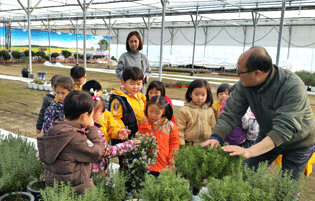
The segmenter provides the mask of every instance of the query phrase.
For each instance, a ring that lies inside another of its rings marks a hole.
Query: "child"
[[[144,114],[146,99],[144,95],[139,91],[142,89],[143,79],[144,76],[142,71],[137,67],[128,67],[124,69],[121,82],[123,83],[121,89],[115,90],[112,93],[109,100],[110,110],[114,118],[117,122],[120,128],[126,128],[131,131],[128,137],[129,139],[133,138],[138,130],[138,122],[141,122],[145,115]],[[123,159],[120,155],[119,160],[119,164],[121,169],[126,169],[126,164],[123,163]],[[112,145],[123,142],[122,140],[115,138],[117,139],[112,139]]]
[[[48,108],[46,109],[44,117],[44,125],[43,129],[44,135],[45,135],[47,131],[53,124],[56,120],[64,118],[63,103],[65,98],[68,94],[74,90],[73,85],[71,78],[63,76],[61,76],[56,82],[54,86],[54,92],[56,96],[57,102],[56,100],[52,101],[52,102]]]
[[[143,74],[141,70],[137,67],[128,67],[124,69],[122,80],[122,85],[121,89],[116,90],[111,94],[109,102],[110,106],[110,110],[114,118],[117,122],[121,128],[128,128],[131,132],[128,138],[131,139],[135,134],[138,130],[138,122],[141,122],[144,116],[145,105],[146,103],[146,98],[140,91],[142,87],[143,79]],[[117,140],[112,140],[113,143],[117,143]]]
[[[42,102],[42,106],[39,113],[36,125],[36,133],[39,134],[40,134],[43,126],[44,121],[44,117],[45,111],[47,108],[55,98],[55,95],[53,91],[48,93],[47,93],[45,97],[43,98]],[[61,75],[54,75],[51,79],[51,86],[54,91],[54,85],[57,79],[61,77]]]
[[[74,88],[76,90],[82,90],[82,85],[85,83],[86,79],[86,72],[84,68],[77,65],[73,67],[72,66],[70,73],[71,78],[72,78],[75,85]]]
[[[172,106],[173,106],[171,99],[167,96],[165,94],[165,88],[163,83],[159,81],[152,81],[149,85],[147,90],[146,93],[146,99],[147,101],[151,99],[154,95],[163,96],[168,103]],[[171,122],[175,123],[175,118],[173,114]]]
[[[47,186],[52,186],[55,179],[58,181],[70,182],[78,194],[84,193],[85,189],[93,189],[93,180],[91,177],[92,163],[100,159],[103,155],[104,148],[98,133],[97,127],[94,126],[93,116],[94,108],[94,102],[90,95],[86,92],[80,91],[73,91],[68,94],[64,101],[64,108],[65,120],[58,120],[48,131],[43,137],[38,137],[37,140],[40,160],[45,163],[45,180]]]
[[[217,95],[218,99],[212,106],[213,110],[214,108],[215,114],[216,120],[219,116],[220,110],[223,99],[227,98],[228,96],[229,91],[230,87],[230,85],[226,83],[224,83],[220,85],[217,90]]]
[[[116,139],[125,139],[125,138],[129,133],[130,135],[130,130],[129,130],[125,128],[120,128],[110,112],[105,110],[105,107],[104,110],[102,114],[102,117],[97,122],[101,125],[100,130],[102,131],[107,143],[113,138]],[[82,87],[82,90],[87,92],[90,93],[94,93],[94,92],[100,97],[102,97],[103,92],[100,83],[94,80],[89,80],[91,81],[87,81]]]
[[[177,117],[177,124],[179,132],[180,145],[192,145],[194,146],[201,143],[205,141],[209,138],[216,123],[215,115],[211,107],[213,102],[210,86],[208,82],[202,79],[198,79],[191,82],[187,90],[186,95],[186,100],[183,107],[179,109]]]
[[[224,140],[224,142],[226,142],[230,144],[231,145],[238,145],[244,147],[244,148],[248,148],[253,145],[258,135],[259,131],[259,126],[257,121],[254,115],[251,111],[250,106],[240,122],[234,129]],[[221,106],[220,113],[222,113],[224,109],[227,99],[224,99]],[[232,93],[234,89],[234,85],[230,87],[228,96]]]
[[[99,123],[100,121],[103,117],[105,110],[105,102],[95,91],[88,93],[93,97],[91,98],[95,101],[93,118],[94,122],[94,124],[98,129],[99,136],[102,141],[104,147],[103,154],[102,158],[98,161],[94,163],[93,164],[93,168],[92,170],[93,174],[97,175],[105,172],[105,175],[108,175],[109,159],[115,157],[120,156],[135,149],[137,144],[138,144],[142,141],[137,140],[133,141],[132,140],[124,142],[124,143],[117,144],[114,146],[110,146],[106,140],[102,131],[103,130],[100,124]],[[85,85],[83,85],[83,89],[85,89]],[[85,83],[89,85],[92,83]]]
[[[153,96],[148,102],[146,108],[145,113],[147,117],[142,118],[144,119],[139,124],[139,133],[145,134],[147,133],[152,134],[155,136],[158,143],[158,152],[156,162],[154,166],[149,165],[151,166],[147,169],[150,171],[149,173],[155,176],[159,176],[160,172],[168,166],[171,168],[174,162],[174,158],[176,151],[179,147],[179,142],[178,129],[176,125],[171,121],[173,115],[173,111],[171,105],[167,102],[163,96]]]

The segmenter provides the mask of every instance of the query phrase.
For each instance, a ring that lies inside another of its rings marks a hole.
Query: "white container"
[[[29,84],[28,82],[28,86],[31,90],[32,88],[33,90],[34,84],[30,82]]]
[[[311,86],[311,91],[314,92],[315,92],[315,86]]]
[[[48,86],[49,91],[53,91],[52,87],[49,85]]]
[[[38,86],[39,90],[44,90],[44,84],[39,84]]]
[[[49,85],[45,84],[44,86],[44,90],[47,91],[49,91]]]
[[[33,88],[35,89],[39,89],[39,88],[38,84],[34,83],[33,84]]]

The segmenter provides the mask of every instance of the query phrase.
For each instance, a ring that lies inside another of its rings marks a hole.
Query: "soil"
[[[16,81],[6,80],[0,79],[0,128],[16,133],[20,133],[27,136],[34,138],[38,136],[35,131],[36,122],[43,98],[47,92],[32,89],[28,89],[27,83]],[[90,80],[94,79],[100,82],[103,88],[116,88],[120,87],[120,81],[113,74],[109,74],[93,72],[87,72],[87,79]],[[37,71],[43,72],[47,72],[46,76],[46,80],[49,80],[53,75],[57,74],[69,76],[71,70],[61,68],[47,67],[42,64],[33,64],[33,74],[35,75]],[[315,188],[314,184],[315,182],[315,173],[312,173],[309,177],[303,193],[300,200],[304,201],[315,200],[314,196]],[[22,68],[28,67],[24,64],[13,64],[10,66],[0,65],[0,74],[22,76],[21,73]],[[184,100],[187,89],[183,88],[166,88],[166,94],[172,99]],[[97,68],[102,68],[107,69],[107,64],[88,64],[88,67]],[[315,114],[315,96],[309,96],[309,98],[313,112]],[[217,86],[211,85],[214,102],[217,99],[216,94]],[[175,119],[178,109],[181,107],[174,106]],[[163,79],[164,82],[177,82],[172,80]],[[196,74],[196,76],[202,76],[202,74]],[[213,75],[213,77],[218,77],[218,75]],[[149,81],[157,80],[157,78],[153,79]],[[301,178],[305,180],[305,177]]]

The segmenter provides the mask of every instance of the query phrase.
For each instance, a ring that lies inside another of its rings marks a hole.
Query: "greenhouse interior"
[[[159,146],[153,147],[155,137],[150,136],[146,138],[140,134],[141,142],[134,151],[126,154],[124,159],[129,166],[122,172],[122,164],[118,156],[104,160],[109,167],[104,174],[96,175],[91,174],[94,180],[94,189],[80,194],[76,193],[77,189],[65,182],[55,182],[49,187],[37,191],[31,199],[19,192],[32,192],[28,188],[30,181],[36,179],[45,185],[44,170],[48,168],[38,159],[38,137],[44,136],[40,129],[37,133],[37,124],[43,105],[42,100],[49,93],[56,95],[52,79],[54,75],[69,76],[73,67],[83,67],[88,80],[97,80],[102,86],[102,96],[105,101],[105,108],[114,115],[111,96],[123,83],[117,74],[117,70],[122,57],[130,47],[128,34],[135,31],[139,34],[142,47],[139,51],[141,55],[141,65],[147,61],[150,72],[149,76],[143,72],[149,82],[142,82],[147,90],[151,81],[163,81],[168,98],[172,99],[172,113],[177,125],[181,110],[187,103],[187,91],[194,80],[205,79],[210,85],[214,104],[219,98],[220,86],[227,83],[231,86],[241,82],[241,74],[253,72],[249,71],[240,72],[237,65],[242,54],[254,47],[263,47],[269,54],[273,64],[298,75],[304,83],[309,106],[314,120],[315,101],[315,1],[308,0],[120,0],[0,0],[0,95],[0,122],[4,125],[0,127],[0,200],[6,200],[5,195],[15,191],[25,200],[191,200],[314,200],[314,187],[315,177],[311,167],[315,162],[315,154],[311,155],[299,182],[291,179],[292,173],[281,171],[281,154],[272,165],[264,163],[256,171],[247,167],[245,157],[230,157],[222,148],[214,149],[207,147],[181,145],[173,159],[168,157],[170,167],[160,172],[158,177],[150,177],[147,173],[156,157],[153,153]],[[288,122],[294,124],[300,121],[296,116]],[[140,160],[126,160],[137,155]],[[21,160],[10,160],[17,157]]]

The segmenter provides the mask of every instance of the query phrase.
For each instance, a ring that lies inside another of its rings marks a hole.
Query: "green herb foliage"
[[[111,174],[112,176],[107,179],[103,177],[94,177],[94,182],[95,184],[93,190],[86,189],[85,193],[80,195],[76,193],[73,187],[69,183],[54,181],[54,186],[46,188],[46,191],[41,191],[43,201],[104,201],[108,200],[113,201],[119,201],[123,200],[126,194],[125,184],[126,178],[123,174],[116,170],[115,174]]]
[[[209,192],[201,195],[202,198],[206,201],[264,201],[269,200],[282,201],[293,200],[293,198],[296,198],[298,192],[302,192],[303,187],[300,183],[296,181],[291,179],[291,174],[287,172],[283,172],[276,169],[273,171],[267,171],[268,166],[267,163],[261,163],[259,167],[256,171],[252,169],[245,167],[244,171],[240,171],[232,175],[228,175],[222,179],[211,178],[207,187]]]
[[[161,172],[160,176],[156,177],[150,175],[146,175],[146,180],[144,186],[142,190],[140,190],[138,197],[143,200],[150,201],[176,201],[189,200],[191,197],[191,192],[189,188],[189,184],[188,181],[180,177],[180,175],[176,175],[169,170],[167,169],[166,169]]]
[[[94,183],[100,190],[101,188],[103,193],[104,191],[104,197],[108,198],[108,200],[115,201],[122,201],[127,193],[125,185],[127,179],[124,173],[117,170],[118,171],[112,172],[114,171],[111,172],[109,177],[106,180],[104,177],[100,177],[99,175],[96,177],[94,177]]]
[[[210,146],[202,147],[199,145],[191,147],[187,146],[177,151],[176,159],[176,163],[177,171],[182,174],[182,176],[189,180],[192,185],[203,186],[205,185],[204,180],[212,177],[220,179],[227,175],[231,175],[235,172],[240,170],[244,161],[244,157],[233,157],[229,156],[229,153],[224,152],[220,146],[217,148],[211,148]]]
[[[142,134],[136,133],[135,138],[141,140],[141,144],[134,150],[132,152],[128,152],[125,156],[125,161],[126,165],[128,168],[126,170],[126,174],[131,182],[132,187],[137,191],[143,187],[143,184],[145,180],[145,176],[147,173],[147,168],[148,170],[150,164],[154,166],[157,155],[157,142],[155,138],[152,134]]]
[[[21,190],[27,186],[29,182],[30,174],[37,168],[37,164],[33,162],[37,160],[36,156],[37,152],[33,144],[26,142],[28,141],[20,136],[16,138],[11,135],[5,137],[0,139],[0,189],[8,193]]]

